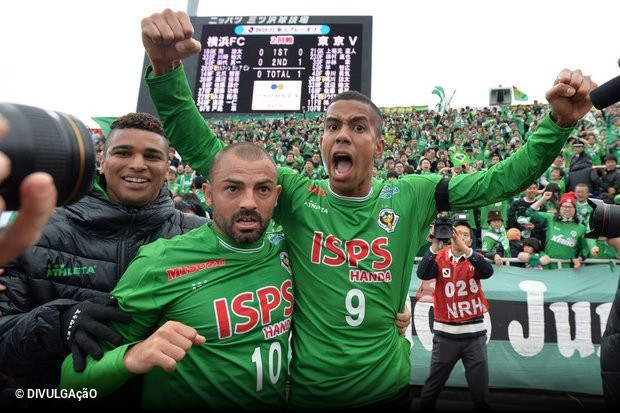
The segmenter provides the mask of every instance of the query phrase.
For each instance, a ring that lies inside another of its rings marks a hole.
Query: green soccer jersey
[[[394,323],[395,314],[402,310],[407,296],[415,254],[424,241],[438,209],[465,210],[510,198],[523,190],[546,169],[563,145],[571,129],[559,128],[547,116],[525,146],[507,160],[485,172],[459,175],[448,181],[437,175],[409,175],[394,181],[373,180],[369,194],[359,198],[350,198],[337,195],[330,190],[328,180],[311,180],[284,168],[278,168],[278,180],[282,190],[274,216],[282,225],[287,238],[295,280],[296,308],[294,314],[289,402],[293,408],[352,408],[391,398],[410,383],[410,344],[399,335]],[[213,133],[196,108],[182,66],[168,74],[154,78],[147,71],[146,80],[167,136],[181,155],[201,173],[207,173],[215,155],[224,145]]]
[[[580,218],[580,222],[586,226],[586,229],[588,226],[590,217],[593,211],[593,208],[589,205],[587,201],[583,203],[577,200],[576,205],[576,212],[577,214]]]
[[[168,184],[168,189],[172,195],[176,195],[179,191],[180,185],[175,182],[176,183]]]
[[[508,258],[511,256],[510,247],[505,228],[502,226],[500,230],[496,230],[495,228],[489,226],[485,234],[482,238],[482,252],[491,252],[495,251],[497,253],[502,257]],[[504,249],[502,253],[498,253],[500,249]]]
[[[293,289],[290,268],[283,234],[272,233],[251,245],[239,245],[219,234],[209,224],[168,240],[161,239],[141,249],[111,294],[118,299],[119,307],[133,316],[132,324],[113,324],[127,344],[143,340],[167,321],[174,320],[194,328],[207,339],[204,345],[191,348],[175,370],[169,373],[158,367],[145,374],[142,398],[144,410],[173,409],[183,407],[219,411],[256,410],[283,410],[285,406],[285,386],[287,375],[289,334],[293,304]],[[125,345],[105,353],[101,361],[88,360],[86,372],[74,373],[70,357],[64,362],[61,388],[97,388],[101,397],[115,390],[134,375],[124,368],[123,357],[129,345]]]
[[[190,176],[188,176],[184,174],[178,177],[174,183],[178,185],[176,195],[184,194],[185,193],[191,192],[191,188],[192,180],[193,180],[195,176],[196,175],[192,173]]]
[[[552,258],[559,259],[573,259],[580,255],[587,257],[591,249],[595,244],[594,240],[586,239],[585,237],[586,229],[584,225],[574,222],[564,222],[556,220],[554,214],[536,211],[529,207],[525,213],[537,222],[545,222],[547,230],[546,244],[543,251]],[[557,264],[549,264],[549,268],[557,268]]]

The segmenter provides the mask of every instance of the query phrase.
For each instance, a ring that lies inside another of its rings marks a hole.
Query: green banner
[[[109,135],[110,131],[110,127],[113,122],[118,118],[116,117],[92,117],[91,119],[95,121],[100,127],[105,137]]]
[[[583,267],[578,270],[537,270],[512,267],[494,267],[495,273],[489,280],[482,280],[482,287],[490,306],[490,311],[484,316],[487,329],[490,388],[523,388],[578,392],[598,395],[602,394],[600,371],[600,338],[604,330],[618,283],[620,272],[605,265]],[[411,382],[418,385],[423,384],[429,373],[432,344],[432,299],[426,294],[415,296],[422,281],[415,277],[415,268],[410,290],[412,317],[412,369]],[[467,387],[462,363],[458,362],[446,386]]]

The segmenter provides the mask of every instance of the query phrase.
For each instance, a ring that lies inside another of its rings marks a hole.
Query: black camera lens
[[[8,135],[0,141],[0,149],[11,161],[11,174],[4,182],[0,183],[0,195],[4,198],[8,210],[18,210],[20,205],[19,186],[25,177],[34,172],[48,172],[52,177],[58,193],[58,205],[65,205],[76,201],[82,197],[91,187],[95,171],[95,155],[94,146],[89,131],[77,118],[64,113],[47,111],[36,107],[7,103],[0,103],[0,114],[8,120],[10,127]]]
[[[600,199],[588,198],[588,204],[594,209],[590,217],[589,224],[591,231],[585,235],[588,238],[598,238],[601,236],[609,238],[615,238],[620,236],[620,206],[616,205],[606,204]]]

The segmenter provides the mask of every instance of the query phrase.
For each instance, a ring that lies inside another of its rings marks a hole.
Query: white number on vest
[[[282,352],[280,342],[273,342],[270,347],[268,356],[269,368],[268,366],[270,380],[275,385],[278,381],[281,370],[282,359],[281,354]],[[252,355],[251,359],[256,365],[257,376],[256,391],[261,391],[263,388],[263,367],[261,351],[260,347],[256,347]]]
[[[362,291],[358,289],[351,289],[347,294],[345,301],[346,309],[352,316],[346,316],[345,318],[348,324],[355,327],[360,325],[363,321],[365,314],[365,299],[364,295]],[[353,305],[354,297],[356,298],[357,305]]]

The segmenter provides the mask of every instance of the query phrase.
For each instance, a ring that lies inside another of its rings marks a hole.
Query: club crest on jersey
[[[393,233],[399,220],[399,216],[391,209],[383,209],[379,212],[378,225],[382,228],[389,233]]]
[[[450,268],[443,268],[442,271],[442,276],[445,278],[450,278],[450,274],[451,272]]]
[[[577,236],[577,232],[573,230],[573,231],[570,232],[570,234],[572,237],[576,237]]]
[[[288,254],[285,252],[281,252],[280,255],[281,266],[290,274],[288,275],[292,275],[292,271],[290,266],[290,262]]]

